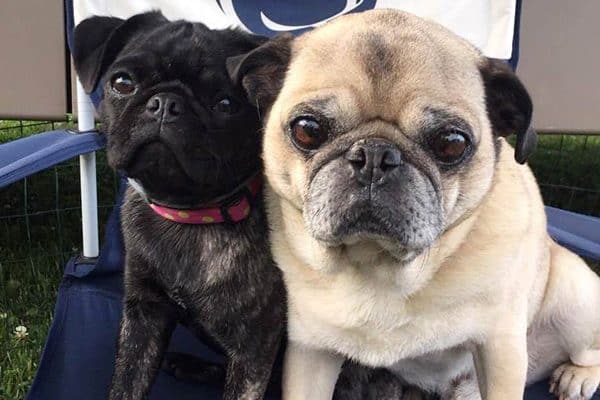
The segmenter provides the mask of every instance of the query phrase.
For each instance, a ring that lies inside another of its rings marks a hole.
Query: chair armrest
[[[106,145],[104,136],[95,131],[83,133],[76,133],[66,130],[57,130],[42,133],[13,141],[0,145],[0,188],[76,156],[101,149]]]
[[[551,207],[546,207],[546,213],[548,220],[548,232],[552,238],[565,247],[584,257],[596,260],[600,260],[600,218],[575,213]]]

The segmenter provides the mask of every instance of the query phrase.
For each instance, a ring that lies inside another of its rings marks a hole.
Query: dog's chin
[[[166,205],[183,206],[209,201],[216,196],[210,188],[211,184],[188,174],[171,149],[166,145],[158,141],[140,145],[125,157],[121,157],[118,164],[111,165],[126,176],[136,181],[143,189],[145,193],[155,201]],[[195,160],[198,171],[208,171],[210,162],[202,160]]]
[[[386,250],[391,250],[401,258],[413,253],[418,254],[431,245],[440,233],[440,226],[437,214],[417,214],[405,213],[386,202],[363,198],[355,194],[353,202],[343,202],[339,204],[326,206],[327,211],[318,213],[319,218],[311,218],[315,214],[310,211],[316,207],[309,204],[306,208],[305,217],[306,224],[314,237],[329,246],[352,245],[363,242],[375,242],[385,244]],[[315,208],[323,209],[319,205]]]
[[[375,261],[383,255],[390,257],[397,263],[401,265],[407,264],[411,262],[429,248],[429,246],[417,248],[409,248],[398,242],[387,238],[383,238],[379,235],[373,234],[369,232],[362,232],[349,237],[344,238],[340,246],[344,248],[349,257],[360,264],[366,261]]]
[[[185,185],[189,184],[194,180],[185,172],[172,150],[160,142],[156,141],[140,146],[132,152],[129,158],[122,167],[122,170],[127,176],[144,182],[144,184],[155,186],[159,183],[163,184],[178,185]]]
[[[409,263],[429,248],[433,242],[436,235],[432,235],[428,236],[427,240],[417,242],[406,239],[406,235],[402,232],[396,232],[384,233],[379,229],[360,228],[358,224],[350,227],[342,233],[334,231],[331,232],[323,230],[311,231],[313,237],[327,247],[334,248],[343,248],[351,258],[355,258],[357,262],[362,263],[364,258],[369,259],[376,258],[369,253],[375,253],[379,255],[384,253],[394,259],[400,264],[405,264]]]

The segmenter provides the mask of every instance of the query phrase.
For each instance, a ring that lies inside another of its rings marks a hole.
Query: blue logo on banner
[[[352,12],[358,12],[374,8],[377,0],[305,0],[301,1],[279,0],[218,0],[218,4],[227,16],[253,33],[269,36],[282,32],[300,33],[322,24],[340,15]]]

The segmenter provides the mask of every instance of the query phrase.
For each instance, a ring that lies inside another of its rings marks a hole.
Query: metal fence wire
[[[66,261],[81,250],[81,213],[78,160],[74,159],[34,175],[0,190],[0,398],[23,398],[37,369],[37,361],[43,347],[52,316],[56,293]],[[538,150],[529,162],[539,181],[546,204],[590,215],[600,216],[600,136],[543,135],[540,139]],[[104,152],[99,152],[97,168],[100,238],[118,190],[118,178],[107,165]],[[74,127],[71,120],[60,122],[0,121],[0,143],[48,130]],[[24,339],[24,328],[29,336]]]
[[[35,175],[0,190],[0,270],[6,271],[12,265],[23,267],[27,265],[31,267],[41,262],[49,262],[61,265],[71,256],[80,250],[81,236],[81,223],[78,163],[76,159]],[[538,148],[529,163],[539,181],[545,204],[589,215],[600,216],[600,135],[560,135],[541,135]],[[100,152],[98,156],[98,183],[99,217],[101,230],[114,201],[118,188],[118,179],[107,165],[104,153]],[[46,130],[59,129],[72,126],[72,121],[52,122],[0,121],[0,143],[5,142]],[[3,282],[3,272],[0,276],[0,286]]]
[[[81,241],[81,213],[78,160],[74,159],[0,189],[0,285],[5,284],[11,268],[30,268],[34,275],[40,270],[39,265],[56,265],[61,267],[73,255],[80,251]],[[98,195],[99,221],[105,221],[114,203],[118,187],[118,178],[107,165],[104,153],[100,152],[98,156]],[[0,121],[0,143],[44,131],[74,127],[72,121],[52,122]],[[101,235],[105,225],[101,224]]]

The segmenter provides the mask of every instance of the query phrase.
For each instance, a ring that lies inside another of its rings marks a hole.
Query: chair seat
[[[28,400],[46,400],[50,399],[73,400],[106,400],[113,370],[121,311],[122,287],[122,274],[91,276],[77,278],[67,273],[60,287],[56,305],[53,324],[49,333],[36,378],[27,397]],[[148,400],[218,400],[222,398],[222,391],[213,385],[192,383],[180,381],[160,371]],[[195,338],[188,330],[180,326],[174,332],[168,351],[183,352],[193,354],[207,360],[222,362],[224,358]],[[543,381],[528,387],[524,399],[529,400],[555,400],[548,392],[548,381]],[[278,390],[272,388],[265,399],[275,400],[280,398]],[[67,270],[74,268],[72,259]],[[600,391],[593,399],[600,400]]]
[[[119,325],[122,308],[122,274],[93,276],[94,274],[79,278],[67,274],[60,287],[56,304],[53,323],[48,336],[36,378],[27,397],[30,400],[47,400],[51,399],[72,400],[106,400],[113,371]],[[221,399],[221,390],[215,386],[195,384],[179,381],[161,371],[152,389],[149,400],[159,400],[176,399],[180,400]],[[169,351],[190,353],[215,362],[222,362],[222,357],[201,343],[188,331],[182,327],[177,327],[170,344]],[[74,260],[71,259],[69,269],[73,269]]]

